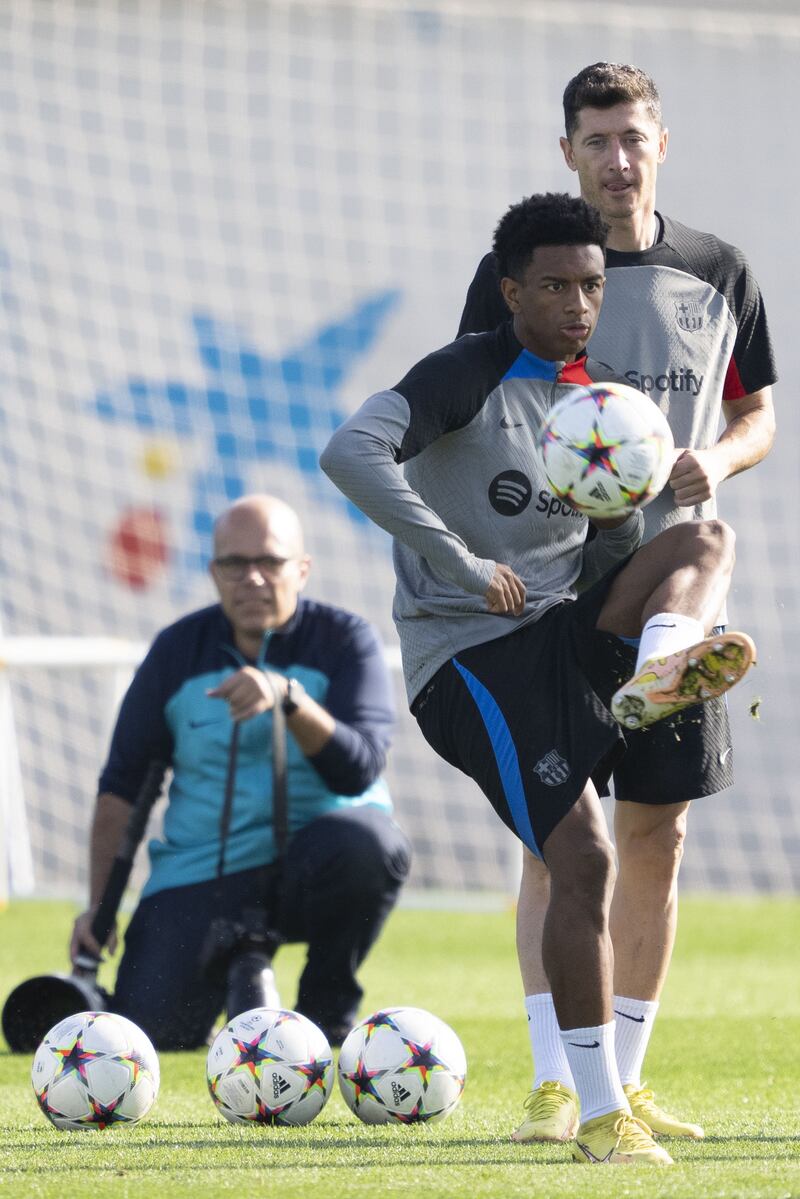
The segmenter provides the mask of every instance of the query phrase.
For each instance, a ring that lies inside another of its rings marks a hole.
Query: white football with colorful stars
[[[448,1117],[458,1104],[465,1085],[467,1066],[464,1050],[456,1033],[438,1017],[422,1009],[411,1007],[394,1007],[376,1012],[353,1029],[342,1044],[338,1064],[338,1079],[341,1092],[349,1109],[366,1124],[434,1122]]]
[[[230,1122],[274,1125],[306,1125],[317,1116],[329,1098],[333,1085],[334,1071],[331,1048],[323,1032],[302,1014],[284,1009],[256,1008],[236,1016],[218,1033],[209,1051],[207,1061],[207,1080],[210,1094],[219,1112]]]
[[[654,402],[630,386],[608,382],[576,387],[554,405],[539,433],[537,440],[547,481],[555,495],[588,517],[611,518],[626,514],[651,502],[667,484],[675,458],[673,437],[665,417]]]
[[[62,1130],[104,1129],[113,1125],[138,1123],[149,1111],[158,1093],[160,1077],[158,1056],[150,1040],[136,1024],[114,1013],[87,1011],[67,1017],[49,1030],[35,1053],[31,1076],[35,1095],[41,1109],[50,1122]]]

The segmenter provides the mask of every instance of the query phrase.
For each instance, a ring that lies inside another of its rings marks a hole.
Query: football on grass
[[[555,404],[540,432],[538,442],[547,479],[555,495],[589,517],[608,518],[619,516],[645,505],[655,498],[667,483],[674,461],[674,444],[668,422],[655,403],[633,388],[617,383],[600,383],[575,388]]]
[[[306,1125],[317,1116],[331,1095],[334,1074],[331,1048],[324,1034],[315,1024],[299,1013],[282,1009],[256,1008],[234,1017],[217,1035],[209,1051],[207,1061],[207,1081],[211,1096],[220,1113],[230,1122],[275,1125]]]
[[[367,1124],[424,1122],[442,1120],[452,1112],[460,1100],[466,1077],[466,1057],[459,1038],[449,1026],[428,1011],[411,1007],[396,1007],[378,1011],[353,1029],[342,1044],[338,1064],[338,1079],[343,1098],[357,1117]]]
[[[116,1014],[89,1011],[75,1014],[59,1022],[46,1035],[35,1053],[32,1069],[32,1082],[38,1103],[47,1118],[59,1129],[79,1130],[91,1128],[102,1129],[119,1124],[135,1124],[150,1111],[159,1089],[159,1064],[155,1049],[146,1035],[136,1024]]]

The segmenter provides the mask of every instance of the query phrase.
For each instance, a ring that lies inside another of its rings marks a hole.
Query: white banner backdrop
[[[212,515],[243,490],[273,490],[293,502],[304,518],[314,559],[312,592],[370,616],[390,644],[392,575],[387,541],[346,504],[317,470],[317,457],[332,428],[372,391],[395,382],[414,361],[455,335],[467,283],[505,207],[532,191],[574,189],[558,149],[563,85],[579,68],[600,58],[633,61],[655,75],[672,139],[658,190],[662,210],[743,246],[764,289],[783,380],[800,374],[789,289],[800,154],[788,145],[800,50],[800,19],[791,14],[617,4],[321,3],[19,0],[0,9],[0,285],[0,614],[6,634],[150,638],[160,626],[212,597],[204,571]],[[731,793],[696,804],[683,880],[694,887],[782,890],[800,880],[800,819],[794,785],[793,663],[789,639],[798,624],[798,411],[789,381],[777,390],[780,439],[767,464],[724,485],[719,509],[738,531],[739,560],[731,602],[733,623],[752,632],[761,648],[758,673],[731,698],[738,781]],[[64,672],[39,667],[9,671],[37,884],[41,892],[79,891],[85,884],[85,835],[108,728],[108,681],[101,671]],[[398,812],[416,845],[415,885],[503,890],[513,887],[517,857],[510,837],[472,785],[437,761],[404,715],[389,772]]]

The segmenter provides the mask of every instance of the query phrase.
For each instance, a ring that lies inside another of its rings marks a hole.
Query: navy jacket
[[[233,725],[225,701],[209,697],[206,692],[247,663],[234,645],[232,629],[219,604],[185,616],[158,634],[124,698],[98,788],[132,802],[152,759],[168,762],[173,772],[162,840],[150,842],[151,873],[142,894],[214,878],[220,849],[220,821]],[[347,805],[375,803],[391,811],[391,801],[382,778],[394,717],[392,687],[378,635],[368,622],[344,610],[300,597],[295,615],[281,628],[267,633],[256,665],[296,679],[337,721],[332,738],[316,756],[306,758],[288,733],[287,760],[290,830],[294,831],[325,812]],[[267,712],[241,724],[232,815],[226,850],[226,874],[266,864],[275,857],[272,821],[272,714]]]

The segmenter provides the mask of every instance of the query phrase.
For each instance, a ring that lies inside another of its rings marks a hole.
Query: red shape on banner
[[[142,590],[152,585],[160,575],[169,558],[169,550],[164,517],[156,508],[130,508],[123,510],[109,536],[109,566],[114,577],[133,590]]]

